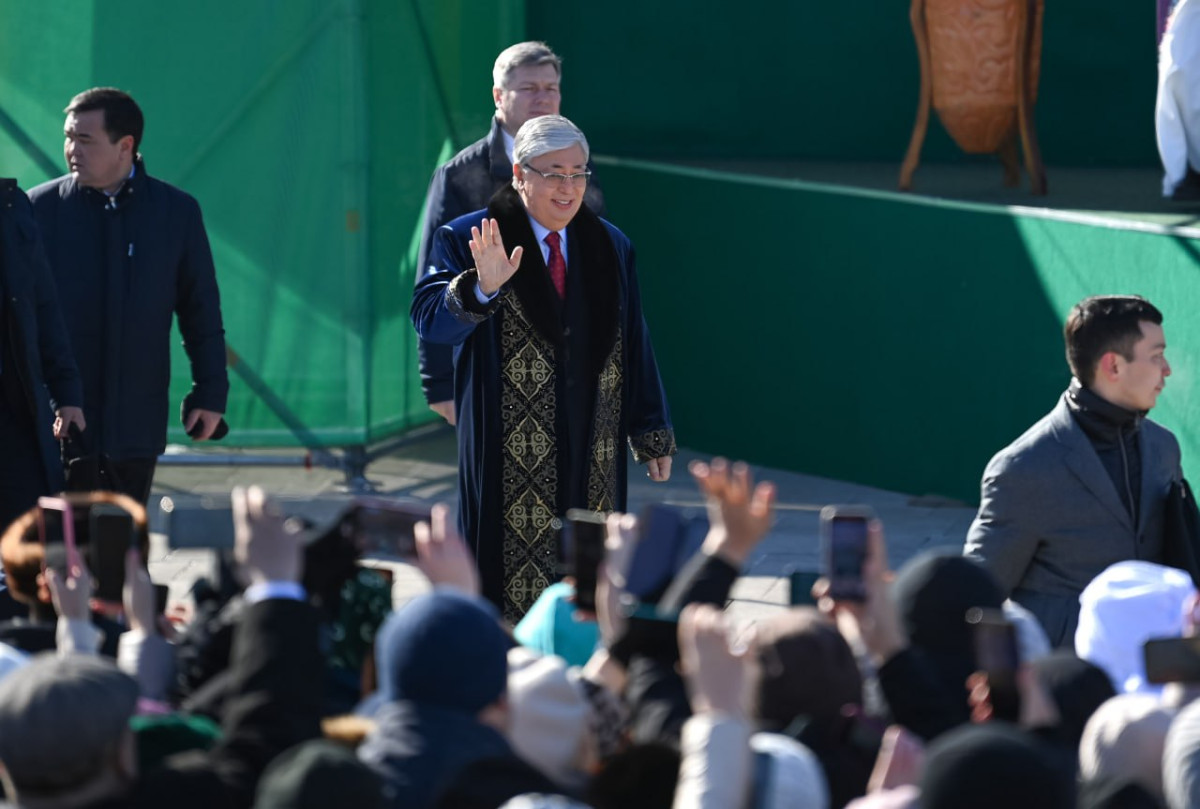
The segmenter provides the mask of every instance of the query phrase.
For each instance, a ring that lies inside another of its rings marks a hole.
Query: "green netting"
[[[237,354],[229,405],[230,443],[247,446],[295,445],[297,429],[323,445],[362,444],[430,420],[420,392],[413,335],[407,316],[422,206],[430,173],[437,162],[485,132],[491,112],[489,70],[497,52],[523,35],[524,0],[483,4],[460,0],[257,0],[180,4],[138,0],[50,3],[0,0],[0,175],[15,176],[25,189],[61,173],[62,109],[73,94],[92,85],[118,85],[136,97],[148,118],[142,150],[149,172],[196,195],[204,211],[222,290],[228,344]],[[187,362],[176,338],[172,383],[174,408],[190,384]],[[282,420],[269,403],[291,414]]]

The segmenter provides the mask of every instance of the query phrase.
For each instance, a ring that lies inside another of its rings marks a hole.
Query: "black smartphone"
[[[596,606],[595,594],[598,576],[597,570],[605,555],[606,519],[603,514],[584,509],[572,509],[567,512],[562,535],[562,543],[567,565],[567,574],[573,578],[575,585],[575,605],[578,610],[594,611]]]
[[[430,522],[431,507],[424,503],[387,500],[378,498],[360,498],[353,503],[343,516],[341,524],[342,535],[352,537],[361,556],[387,556],[410,560],[416,558],[415,527],[418,522]]]
[[[793,606],[816,606],[816,601],[812,595],[812,589],[816,581],[821,575],[820,571],[806,570],[793,570],[788,571],[789,591],[789,604]]]
[[[97,503],[91,506],[89,517],[89,541],[87,549],[87,563],[94,578],[95,596],[100,600],[118,604],[122,603],[122,594],[125,576],[125,555],[130,548],[137,548],[137,535],[133,517],[122,508],[110,503]]]
[[[967,611],[965,619],[972,629],[976,669],[986,673],[993,714],[996,718],[1016,723],[1020,719],[1020,697],[1017,685],[1017,672],[1020,660],[1016,628],[999,609],[973,608]]]
[[[1200,637],[1173,637],[1148,639],[1143,646],[1144,666],[1147,681],[1154,684],[1179,683],[1200,683]]]
[[[866,594],[863,578],[863,570],[868,548],[868,526],[875,514],[868,506],[846,505],[830,505],[823,508],[820,514],[820,532],[822,548],[822,574],[829,580],[829,596],[837,600],[864,601]]]

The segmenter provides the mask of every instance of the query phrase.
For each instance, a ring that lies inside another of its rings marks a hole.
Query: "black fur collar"
[[[570,260],[569,272],[581,274],[586,304],[590,317],[589,364],[593,376],[598,376],[616,339],[619,311],[620,265],[616,250],[604,224],[586,205],[582,205],[567,229]],[[555,291],[523,203],[512,185],[506,185],[493,196],[488,207],[489,216],[498,220],[506,251],[520,244],[524,249],[520,267],[509,283],[534,327],[543,337],[560,347],[564,342],[561,314],[562,303]]]

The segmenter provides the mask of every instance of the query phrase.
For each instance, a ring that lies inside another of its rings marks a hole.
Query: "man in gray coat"
[[[988,566],[1008,596],[1036,614],[1054,645],[1072,644],[1079,614],[1078,596],[1090,580],[1114,562],[1132,559],[1160,561],[1163,541],[1164,503],[1172,483],[1182,477],[1179,444],[1171,432],[1146,418],[1172,370],[1166,359],[1161,311],[1139,296],[1098,296],[1085,299],[1072,308],[1064,330],[1067,359],[1074,377],[1055,408],[991,460],[983,474],[980,509],[968,533],[964,553]]]

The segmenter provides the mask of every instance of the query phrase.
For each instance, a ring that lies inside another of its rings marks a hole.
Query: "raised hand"
[[[472,238],[469,243],[478,276],[478,288],[485,296],[491,296],[516,273],[523,253],[523,247],[519,246],[513,249],[511,256],[506,253],[497,220],[484,218],[479,227],[471,227]]]
[[[695,714],[720,713],[735,717],[745,717],[748,694],[747,648],[735,653],[730,649],[728,630],[724,614],[712,605],[691,604],[687,606],[679,617],[679,642],[681,665]]]
[[[689,469],[699,488],[706,498],[708,514],[711,527],[709,536],[705,542],[705,551],[714,555],[718,554],[736,566],[743,564],[749,554],[770,529],[776,492],[774,484],[762,481],[755,486],[748,466],[740,462],[731,465],[723,458],[717,457],[709,464],[694,460]]]
[[[479,577],[475,561],[455,528],[449,507],[444,504],[437,504],[432,509],[430,523],[420,522],[416,524],[414,532],[417,555],[417,567],[422,571],[432,584],[453,587],[469,595],[479,595],[480,590]]]
[[[302,564],[303,533],[286,525],[278,504],[268,498],[264,490],[257,486],[233,488],[231,498],[235,535],[235,557],[241,565],[250,584],[273,582],[299,582]]]

